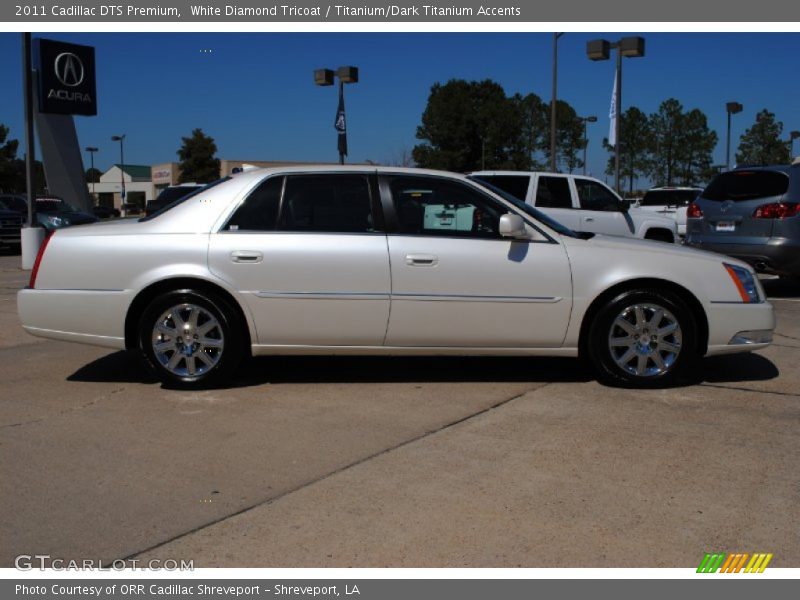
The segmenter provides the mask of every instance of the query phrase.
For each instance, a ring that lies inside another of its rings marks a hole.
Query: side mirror
[[[527,232],[524,221],[519,215],[512,213],[506,213],[501,216],[499,222],[499,232],[502,237],[519,238],[525,237]]]

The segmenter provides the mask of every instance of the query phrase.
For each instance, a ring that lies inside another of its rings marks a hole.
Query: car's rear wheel
[[[154,298],[143,312],[139,327],[139,341],[140,347],[149,365],[164,383],[171,386],[192,388],[207,387],[224,382],[237,368],[245,354],[242,326],[233,308],[223,299],[213,294],[191,290],[181,290],[166,293]]]
[[[628,387],[660,387],[672,385],[692,375],[699,359],[698,350],[698,328],[692,312],[681,298],[672,292],[650,289],[627,291],[606,302],[596,314],[589,331],[587,352],[600,380],[607,384]]]

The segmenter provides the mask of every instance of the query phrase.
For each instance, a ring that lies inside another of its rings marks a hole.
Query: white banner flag
[[[617,86],[618,84],[616,71],[615,70],[614,84],[611,99],[610,112],[609,110],[610,126],[608,140],[609,146],[616,146],[616,141],[617,119],[616,109],[617,93],[618,93]]]

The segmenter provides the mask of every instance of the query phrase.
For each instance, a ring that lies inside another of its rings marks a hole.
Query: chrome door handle
[[[584,220],[586,222],[593,222],[594,220],[594,218],[590,217],[585,217]]]
[[[234,251],[230,253],[230,260],[235,263],[250,263],[254,264],[259,263],[263,260],[263,253],[256,251]]]
[[[406,264],[410,266],[435,266],[438,262],[438,257],[434,255],[426,254],[407,254],[406,257]]]

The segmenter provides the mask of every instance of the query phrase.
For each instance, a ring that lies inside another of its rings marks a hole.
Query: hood
[[[691,247],[640,239],[600,235],[596,235],[590,239],[584,240],[561,237],[568,246],[585,244],[589,247],[609,249],[619,251],[626,251],[632,254],[651,253],[654,261],[666,257],[676,257],[698,259],[718,264],[725,263],[745,267],[752,272],[752,268],[746,263],[737,259],[709,251],[701,250]]]

